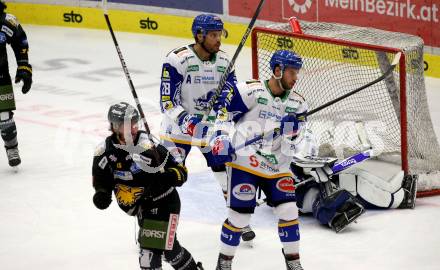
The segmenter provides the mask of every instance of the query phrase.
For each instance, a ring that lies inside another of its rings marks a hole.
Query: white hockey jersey
[[[236,147],[253,138],[265,132],[266,133],[276,128],[280,128],[282,118],[290,113],[295,113],[300,122],[298,140],[306,130],[306,124],[305,117],[308,107],[303,97],[293,91],[287,91],[283,97],[274,97],[268,86],[267,81],[261,81],[253,80],[237,84],[238,93],[235,93],[228,110],[233,116],[235,123],[235,132],[233,138],[233,143]],[[293,154],[297,151],[296,146],[296,142],[282,136],[274,137],[269,135],[266,139],[242,149],[236,151],[237,159],[227,165],[257,175],[267,178],[274,178],[292,175],[290,168]]]
[[[204,145],[205,141],[199,140],[181,132],[177,124],[178,117],[184,110],[189,114],[198,114],[201,118],[208,105],[209,101],[214,94],[219,84],[220,79],[227,68],[230,62],[225,52],[220,51],[209,61],[202,61],[193,50],[193,45],[188,45],[172,51],[168,54],[162,68],[161,83],[161,109],[163,113],[163,118],[161,128],[161,138],[167,140],[179,143],[195,145]],[[235,87],[236,82],[235,73],[232,71],[228,76],[224,89],[230,87]]]

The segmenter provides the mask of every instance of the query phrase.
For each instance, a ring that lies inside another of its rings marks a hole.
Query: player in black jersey
[[[0,126],[1,136],[5,144],[6,151],[8,158],[9,165],[13,167],[19,165],[21,161],[18,150],[17,131],[15,122],[13,118],[13,112],[16,108],[11,78],[9,72],[6,44],[10,44],[13,49],[17,64],[17,70],[15,78],[15,84],[23,80],[22,92],[25,94],[30,90],[32,82],[32,68],[28,61],[28,41],[25,33],[18,21],[12,14],[5,13],[6,5],[3,0],[0,0]]]
[[[129,215],[137,217],[140,228],[138,238],[140,249],[139,263],[141,269],[162,269],[162,254],[165,259],[174,269],[189,270],[198,270],[203,269],[200,262],[196,264],[190,253],[177,242],[176,232],[180,208],[180,200],[176,187],[182,185],[187,179],[187,171],[185,167],[174,160],[165,147],[161,145],[155,145],[155,150],[146,133],[138,130],[139,113],[134,107],[124,102],[110,106],[108,117],[112,134],[101,144],[97,147],[93,162],[93,184],[95,191],[93,202],[98,209],[106,209],[112,201],[112,190],[120,208]],[[157,155],[153,152],[157,151]]]

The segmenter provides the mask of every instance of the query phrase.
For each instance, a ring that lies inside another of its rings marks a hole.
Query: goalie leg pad
[[[398,206],[403,199],[402,192],[400,192],[403,175],[403,171],[400,171],[388,180],[379,177],[365,170],[359,169],[351,170],[350,174],[342,174],[339,176],[341,188],[344,188],[350,181],[355,181],[357,195],[370,204],[379,208],[394,208]]]
[[[345,190],[339,190],[328,197],[324,199],[325,198],[321,198],[316,200],[313,206],[313,215],[320,223],[325,225],[329,225],[338,212],[344,205],[349,200],[354,198],[350,193]]]
[[[336,231],[337,232],[339,232],[346,228],[349,224],[356,220],[363,212],[364,214],[364,207],[353,198],[352,198],[346,202],[338,211],[335,216],[330,223],[330,227]]]

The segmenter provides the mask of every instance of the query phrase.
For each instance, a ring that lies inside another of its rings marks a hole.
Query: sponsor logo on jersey
[[[115,196],[118,202],[118,204],[129,207],[135,204],[138,199],[142,196],[144,189],[143,187],[132,187],[120,184],[117,184],[115,188],[116,188]]]
[[[14,95],[11,93],[7,93],[9,94],[4,94],[0,95],[0,101],[3,101],[14,100]]]
[[[222,66],[217,66],[217,71],[221,73],[224,73],[226,71],[226,67]]]
[[[78,13],[74,13],[73,9],[70,13],[65,13],[63,14],[64,22],[75,23],[80,23],[84,20],[83,19],[82,15]]]
[[[8,35],[10,37],[12,37],[14,33],[13,30],[12,30],[8,27],[4,25],[3,25],[1,29],[1,31]]]
[[[247,201],[251,200],[255,197],[256,191],[255,186],[245,183],[246,184],[241,184],[237,185],[233,188],[232,193],[234,196],[235,197],[240,200]]]
[[[166,234],[166,233],[167,232],[163,231],[148,229],[142,229],[141,233],[141,237],[151,238],[164,239]]]
[[[275,165],[279,164],[278,163],[278,161],[275,155],[273,154],[269,154],[263,153],[257,150],[257,154],[263,157],[271,163]]]
[[[100,161],[98,164],[99,167],[104,170],[106,165],[108,164],[108,162],[107,157],[104,156]]]
[[[168,237],[166,245],[166,249],[168,250],[172,250],[175,240],[177,230],[179,215],[177,214],[170,214],[168,232]]]
[[[285,177],[280,179],[276,182],[276,188],[282,192],[293,193],[295,192],[295,187],[293,178],[289,177]]]
[[[150,19],[148,16],[147,19],[144,19],[139,21],[140,27],[142,29],[157,30],[159,26],[157,22],[158,21],[150,20]]]
[[[117,160],[116,156],[112,154],[109,156],[109,157],[112,162],[116,162]]]
[[[121,169],[122,167],[122,165],[119,161],[116,165],[117,170],[118,169]]]
[[[7,39],[5,34],[2,32],[0,32],[0,44],[6,43]]]
[[[285,112],[288,113],[293,113],[297,111],[297,108],[290,107],[286,107]]]
[[[260,98],[257,98],[257,103],[265,105],[269,104],[268,103],[268,99],[262,97],[258,97]]]
[[[190,65],[189,67],[188,65],[186,72],[194,72],[199,71],[199,66],[197,65]]]
[[[132,162],[134,163],[130,166],[130,171],[134,174],[136,174],[142,171],[142,170],[136,162]]]
[[[126,181],[133,180],[133,176],[131,172],[129,171],[123,171],[115,170],[113,174],[114,174],[114,178],[116,179],[120,179]]]
[[[261,110],[260,110],[259,114],[259,118],[266,119],[272,119],[276,121],[281,121],[282,117],[279,115],[275,113],[269,111]]]

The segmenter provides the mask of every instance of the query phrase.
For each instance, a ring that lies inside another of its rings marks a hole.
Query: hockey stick
[[[109,19],[107,5],[107,0],[102,0],[104,15],[105,19],[118,55],[120,61],[126,78],[130,88],[132,94],[139,112],[146,131],[148,137],[151,143],[154,157],[157,162],[157,164],[161,164],[159,154],[155,146],[152,135],[151,133],[144,113],[138,98],[138,96],[133,83],[121,51]]]
[[[260,2],[241,40],[227,68],[224,73],[223,73],[218,86],[214,94],[209,101],[205,113],[203,117],[203,121],[205,122],[218,98],[219,97],[228,77],[230,72],[234,66],[236,60],[241,50],[245,44],[248,37],[251,32],[256,20],[260,13],[264,4],[265,0],[260,0]]]
[[[395,56],[390,66],[381,76],[374,80],[352,91],[337,98],[318,107],[306,113],[306,116],[309,116],[330,106],[338,102],[359,92],[362,90],[367,88],[385,79],[389,75],[390,75],[399,62],[401,56],[401,52],[398,52]],[[264,133],[253,138],[249,140],[235,148],[236,151],[243,148],[260,140],[262,140],[268,135],[275,137],[275,136],[279,135],[279,130],[272,130],[272,131]]]

